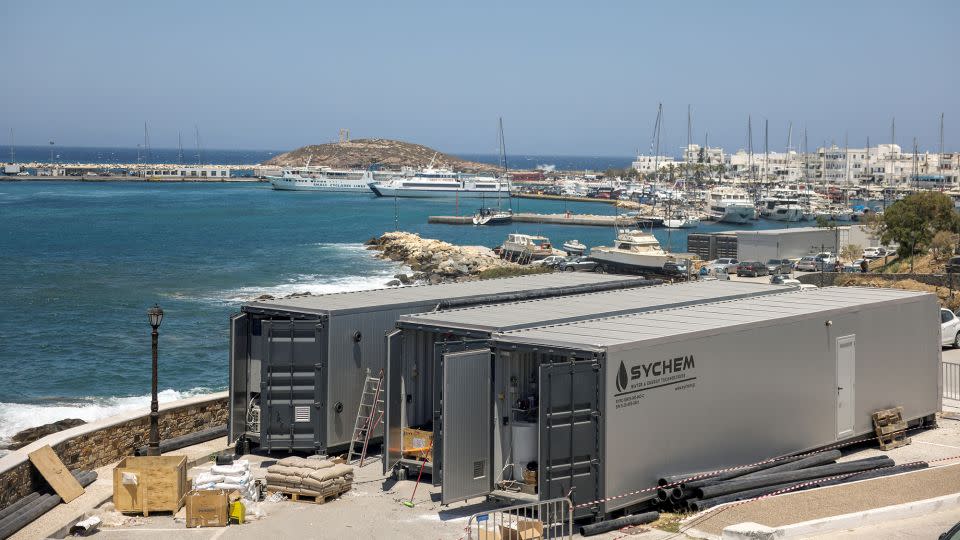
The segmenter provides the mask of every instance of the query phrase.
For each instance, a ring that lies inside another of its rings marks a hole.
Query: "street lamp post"
[[[160,456],[159,438],[158,390],[158,330],[163,318],[163,310],[156,304],[147,310],[149,323],[152,328],[151,336],[152,340],[152,375],[151,398],[150,426],[147,456]]]

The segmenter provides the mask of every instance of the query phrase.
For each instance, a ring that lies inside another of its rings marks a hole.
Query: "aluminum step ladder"
[[[383,420],[383,401],[381,394],[383,375],[382,368],[376,377],[370,376],[370,371],[367,367],[364,386],[356,418],[347,458],[347,463],[352,463],[353,456],[356,452],[356,444],[362,444],[358,466],[362,467],[365,459],[369,441],[372,433]]]

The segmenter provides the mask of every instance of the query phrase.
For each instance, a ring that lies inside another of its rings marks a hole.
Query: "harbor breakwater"
[[[36,490],[41,489],[45,483],[28,460],[28,453],[45,445],[50,445],[69,470],[92,470],[115,462],[134,453],[136,449],[147,444],[149,433],[149,409],[139,409],[51,434],[0,458],[0,509]],[[161,441],[170,439],[225,425],[227,420],[227,392],[220,392],[203,396],[190,398],[161,405],[159,411],[159,424]]]
[[[502,259],[491,249],[483,246],[460,246],[434,239],[421,238],[418,234],[406,232],[387,232],[379,237],[371,238],[366,244],[370,250],[378,251],[379,257],[403,263],[411,268],[412,274],[399,274],[389,285],[409,284],[415,282],[441,283],[447,281],[461,281],[481,277],[485,274],[502,268],[501,272],[522,272],[524,267]]]

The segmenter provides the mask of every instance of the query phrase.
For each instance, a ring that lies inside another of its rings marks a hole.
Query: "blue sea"
[[[160,331],[160,384],[162,401],[224,389],[227,383],[227,320],[241,303],[262,294],[282,295],[297,292],[325,293],[381,287],[404,267],[374,258],[362,242],[396,227],[458,244],[497,246],[509,231],[545,234],[557,244],[574,237],[591,246],[611,242],[614,231],[599,227],[542,226],[535,224],[483,227],[427,224],[427,215],[456,213],[453,201],[399,200],[379,199],[371,195],[272,191],[265,183],[204,184],[28,182],[0,182],[0,288],[4,293],[0,330],[0,442],[22,428],[72,416],[91,420],[146,403],[150,385],[150,331],[144,311],[156,302],[166,313]],[[612,214],[613,208],[606,204],[514,199],[514,208],[522,211]],[[687,231],[656,230],[657,238],[677,250],[685,250]],[[712,231],[734,228],[722,225],[703,225],[700,230]],[[476,203],[462,203],[459,212],[471,214]],[[776,226],[761,221],[753,227]]]
[[[175,148],[153,148],[148,155],[145,149],[108,147],[68,147],[35,145],[15,147],[15,154],[17,162],[62,163],[101,163],[106,164],[147,162],[152,163],[167,163],[241,165],[251,165],[264,162],[286,150],[244,150],[200,149],[184,147],[182,154]],[[630,167],[633,157],[576,156],[556,155],[508,155],[508,167],[519,169],[580,170],[603,171],[610,168],[621,168]],[[484,163],[499,164],[499,156],[494,154],[457,154],[461,158]],[[8,160],[9,152],[4,152],[0,157],[0,161]]]

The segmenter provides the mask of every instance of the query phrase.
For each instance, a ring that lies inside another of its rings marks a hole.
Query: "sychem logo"
[[[629,381],[628,373],[624,363],[621,360],[618,372],[616,382],[617,391],[621,392],[626,389],[627,385]]]

